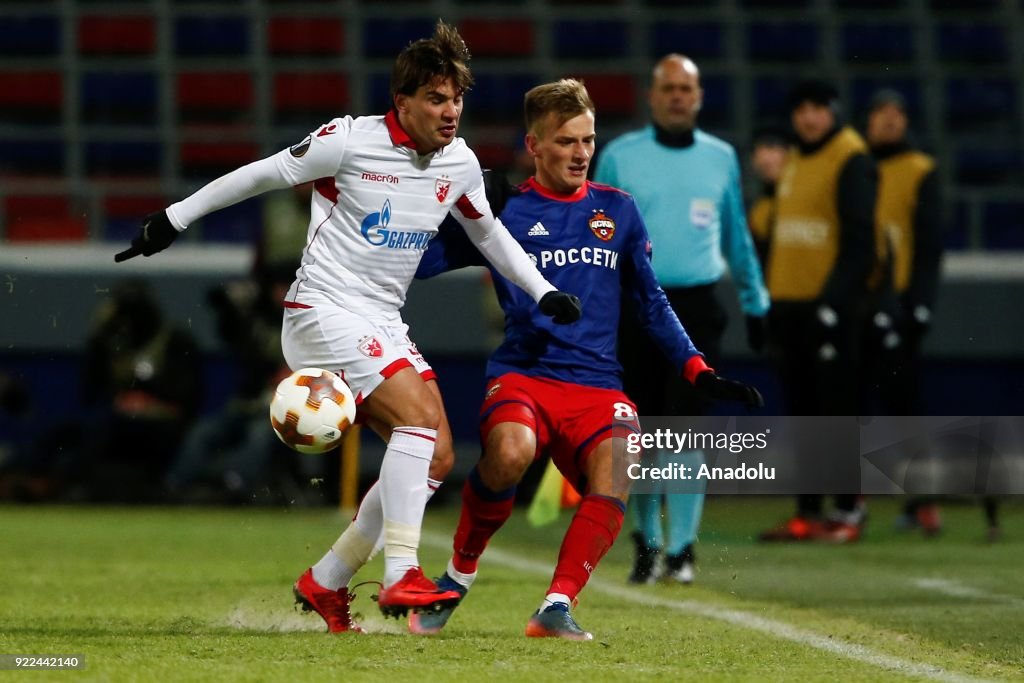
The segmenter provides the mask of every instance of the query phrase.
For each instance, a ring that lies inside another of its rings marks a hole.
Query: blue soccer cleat
[[[584,631],[574,620],[571,615],[567,604],[559,602],[550,605],[543,610],[539,610],[530,618],[525,631],[526,637],[553,637],[579,641],[588,641],[593,639],[593,635],[589,632]]]
[[[415,611],[409,614],[408,627],[410,632],[419,635],[430,635],[438,633],[445,625],[458,605],[468,592],[468,588],[458,583],[446,573],[434,581],[440,591],[453,591],[459,594],[458,600],[447,602],[431,610]]]

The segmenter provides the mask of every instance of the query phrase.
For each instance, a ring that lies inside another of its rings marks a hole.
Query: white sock
[[[408,569],[419,566],[417,553],[423,516],[428,492],[427,479],[437,435],[436,429],[404,426],[394,428],[382,462],[379,480],[383,517],[385,569],[383,582],[386,589],[401,579]]]
[[[462,573],[455,569],[453,562],[453,560],[449,560],[446,571],[449,577],[450,577],[468,590],[471,586],[477,576],[477,572],[469,573]]]
[[[348,585],[354,575],[370,558],[374,549],[373,540],[379,536],[382,523],[382,514],[379,483],[375,482],[364,497],[354,519],[320,561],[312,567],[313,578],[322,587],[335,590]]]
[[[545,598],[538,611],[542,611],[553,604],[560,603],[570,606],[571,602],[567,595],[558,593],[549,593]]]
[[[374,545],[373,549],[366,561],[377,555],[384,547],[383,520],[382,510],[376,520],[376,534],[377,540]],[[441,481],[428,478],[427,483],[428,488],[427,493],[427,501],[429,501],[442,483]],[[362,512],[360,508],[360,516]]]

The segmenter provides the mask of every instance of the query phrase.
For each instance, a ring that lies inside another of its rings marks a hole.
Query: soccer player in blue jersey
[[[578,293],[584,315],[576,324],[559,326],[535,313],[527,294],[491,268],[500,304],[505,312],[505,339],[487,363],[488,386],[481,410],[482,455],[463,488],[462,511],[454,539],[454,555],[437,584],[465,596],[476,577],[478,561],[491,537],[511,515],[516,486],[530,464],[546,452],[583,497],[564,538],[552,581],[543,602],[527,623],[526,636],[590,640],[593,636],[578,626],[569,609],[620,530],[628,494],[628,478],[613,475],[613,444],[621,435],[612,422],[637,430],[635,405],[622,391],[616,345],[622,292],[633,298],[642,323],[672,363],[674,373],[712,399],[739,400],[750,406],[763,405],[756,388],[717,376],[691,342],[659,286],[650,265],[650,244],[644,223],[630,194],[586,180],[595,140],[594,105],[581,81],[567,79],[535,87],[525,95],[526,149],[535,162],[535,175],[522,184],[500,212],[500,218],[553,285]],[[467,265],[486,265],[479,252],[454,230],[442,230],[423,258],[416,276],[426,277]],[[440,631],[455,609],[447,606],[437,613],[423,612],[410,616],[410,629],[420,634]]]
[[[703,97],[698,67],[684,55],[669,54],[654,66],[649,96],[652,124],[611,141],[600,154],[594,179],[626,190],[634,196],[649,230],[654,247],[653,268],[671,304],[693,341],[713,366],[717,362],[728,315],[714,291],[728,264],[747,323],[748,343],[757,352],[765,345],[765,316],[769,307],[769,296],[746,222],[737,156],[731,145],[696,128]],[[676,493],[664,495],[668,535],[662,535],[662,496],[658,494],[636,495],[631,502],[636,529],[632,535],[637,550],[630,582],[651,583],[663,570],[657,557],[664,548],[666,576],[685,584],[694,580],[694,545],[703,507],[703,493]],[[710,405],[693,387],[672,381],[669,369],[646,334],[634,325],[623,325],[621,343],[625,388],[644,415],[703,415]],[[685,454],[696,472],[704,455],[697,451]]]

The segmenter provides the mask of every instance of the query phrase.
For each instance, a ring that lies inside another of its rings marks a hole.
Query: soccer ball
[[[304,368],[293,373],[278,384],[270,406],[270,420],[275,433],[282,442],[301,453],[314,454],[323,453],[339,445],[344,431],[351,425],[355,418],[356,409],[354,397],[347,384],[335,373],[317,368]]]

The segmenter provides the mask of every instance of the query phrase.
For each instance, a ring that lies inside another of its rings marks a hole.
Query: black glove
[[[552,317],[555,324],[567,324],[575,322],[580,319],[582,311],[581,301],[575,295],[559,291],[550,291],[543,296],[539,303],[540,310],[546,315]]]
[[[115,255],[115,262],[121,262],[141,254],[148,257],[165,249],[171,245],[180,233],[171,223],[164,210],[149,215],[144,219],[138,235],[133,239],[129,248]]]
[[[757,353],[761,352],[764,348],[767,340],[767,322],[765,316],[760,316],[748,315],[746,318],[747,338],[748,344],[753,351]]]
[[[718,400],[741,401],[748,408],[760,408],[764,406],[764,400],[761,394],[754,386],[718,376],[711,370],[706,370],[697,375],[694,385],[700,392],[710,399]]]
[[[499,216],[510,198],[520,195],[521,191],[515,186],[509,183],[504,172],[488,169],[483,171],[483,179],[486,197],[494,215]]]

